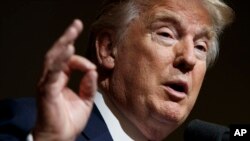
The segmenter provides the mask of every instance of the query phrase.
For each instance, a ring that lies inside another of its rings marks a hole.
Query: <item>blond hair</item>
[[[126,30],[132,20],[140,16],[140,13],[143,13],[145,9],[149,6],[157,2],[156,0],[107,0],[104,5],[99,15],[94,23],[93,23],[91,31],[89,43],[89,47],[87,51],[87,57],[96,63],[97,63],[95,49],[95,44],[96,36],[101,30],[106,28],[114,31],[116,37],[113,46],[116,47],[116,44],[120,42],[124,37],[124,33],[126,33]],[[226,26],[230,24],[233,20],[234,14],[233,10],[222,1],[220,0],[202,0],[204,6],[208,11],[210,15],[213,22],[213,26],[214,34],[212,41],[212,46],[210,50],[209,49],[209,54],[207,58],[207,63],[209,67],[217,58],[219,52],[218,37]]]

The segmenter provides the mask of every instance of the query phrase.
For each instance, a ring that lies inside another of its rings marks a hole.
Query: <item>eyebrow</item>
[[[182,34],[186,32],[184,28],[182,28],[186,26],[184,26],[184,22],[183,20],[179,15],[174,12],[170,10],[165,9],[161,9],[160,11],[153,15],[150,15],[150,17],[148,21],[148,25],[151,26],[155,23],[158,22],[164,22],[171,23],[177,30],[177,31],[182,33]],[[209,39],[214,35],[214,33],[212,29],[212,27],[204,26],[203,28],[202,26],[200,30],[195,33],[195,37],[194,39],[200,38],[201,37],[205,37]]]
[[[153,14],[148,17],[148,21],[147,21],[149,26],[150,26],[154,23],[160,21],[165,22],[169,22],[173,24],[179,28],[181,28],[181,23],[183,23],[181,18],[178,16],[179,15],[169,10],[164,9],[162,10],[161,10],[155,14]]]

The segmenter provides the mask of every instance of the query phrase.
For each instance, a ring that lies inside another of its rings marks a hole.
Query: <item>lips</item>
[[[188,88],[189,90],[187,82],[179,80],[177,80],[175,81],[168,82],[164,84],[164,89],[171,99],[171,100],[175,101],[179,101],[183,99],[187,96],[188,92]]]

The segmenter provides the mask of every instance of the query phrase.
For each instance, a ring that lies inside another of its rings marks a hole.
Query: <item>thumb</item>
[[[82,79],[80,83],[79,94],[80,98],[83,100],[93,100],[93,98],[97,90],[97,79],[98,75],[96,71],[95,70],[92,70],[88,71]]]

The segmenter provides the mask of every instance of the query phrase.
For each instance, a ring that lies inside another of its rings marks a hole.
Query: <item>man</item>
[[[134,140],[138,141],[155,140],[162,140],[183,123],[192,109],[200,89],[207,69],[213,62],[218,51],[217,38],[224,27],[232,21],[232,10],[219,0],[131,0],[109,1],[93,25],[88,52],[88,57],[95,65],[85,58],[74,54],[74,42],[84,27],[80,20],[75,20],[46,54],[43,75],[39,84],[39,93],[37,103],[37,115],[36,122],[32,121],[22,136],[10,129],[24,130],[16,125],[17,120],[12,121],[4,119],[0,125],[6,129],[1,128],[2,133],[0,138],[7,140],[14,139],[18,140],[29,135],[36,141],[43,140],[49,141],[54,140],[62,141],[79,140],[107,140],[123,141]],[[81,70],[84,75],[79,85],[79,92],[75,93],[66,85],[73,70]],[[15,108],[6,102],[3,106]],[[94,111],[91,110],[94,102]],[[36,117],[31,114],[32,120]],[[29,114],[34,113],[34,109]],[[97,81],[97,73],[99,76]],[[104,130],[98,128],[105,128]]]

